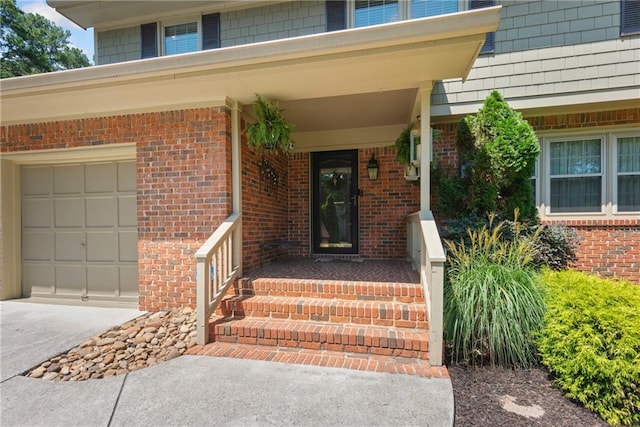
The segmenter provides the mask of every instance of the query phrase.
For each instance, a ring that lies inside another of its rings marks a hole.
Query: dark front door
[[[313,249],[315,253],[344,254],[358,254],[358,211],[357,207],[358,199],[358,154],[357,150],[322,152],[312,154],[312,229]]]

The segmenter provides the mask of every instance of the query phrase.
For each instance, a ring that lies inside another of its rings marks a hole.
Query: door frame
[[[358,197],[359,193],[358,184],[359,169],[358,168],[358,149],[352,149],[350,150],[342,150],[315,152],[311,153],[311,201],[310,205],[311,245],[312,253],[317,254],[359,254],[359,220]],[[320,184],[318,177],[319,175],[321,161],[332,157],[333,156],[339,156],[350,157],[351,169],[350,197],[351,203],[351,225],[350,229],[351,237],[351,247],[346,248],[334,247],[324,248],[320,247],[321,236],[320,215],[319,216],[321,201],[319,200]]]

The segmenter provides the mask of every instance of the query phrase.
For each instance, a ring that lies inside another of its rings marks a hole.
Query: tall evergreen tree
[[[26,13],[17,7],[15,0],[0,0],[0,77],[4,78],[57,71],[67,69],[86,67],[91,65],[87,57],[80,49],[70,46],[69,41],[71,33],[38,14]]]

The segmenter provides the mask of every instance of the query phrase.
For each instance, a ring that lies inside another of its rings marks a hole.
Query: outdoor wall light
[[[377,160],[375,159],[375,155],[373,152],[371,158],[368,162],[367,165],[367,170],[369,178],[372,181],[377,180],[378,177],[379,167]]]

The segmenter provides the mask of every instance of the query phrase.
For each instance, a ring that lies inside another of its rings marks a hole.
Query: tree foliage
[[[1,7],[0,12],[0,77],[4,78],[35,74],[89,66],[90,62],[84,53],[79,49],[69,45],[70,32],[56,25],[41,15],[24,12],[17,7],[15,0],[0,0]]]
[[[473,213],[482,216],[489,212],[498,212],[503,218],[512,219],[511,215],[517,208],[520,212],[522,221],[536,222],[536,211],[534,193],[530,179],[534,171],[535,161],[541,150],[533,128],[522,118],[521,114],[511,108],[497,91],[493,91],[485,100],[483,105],[476,115],[463,118],[458,125],[456,143],[462,176],[442,179],[440,185],[443,191],[438,193],[438,209],[443,215],[466,216]]]

